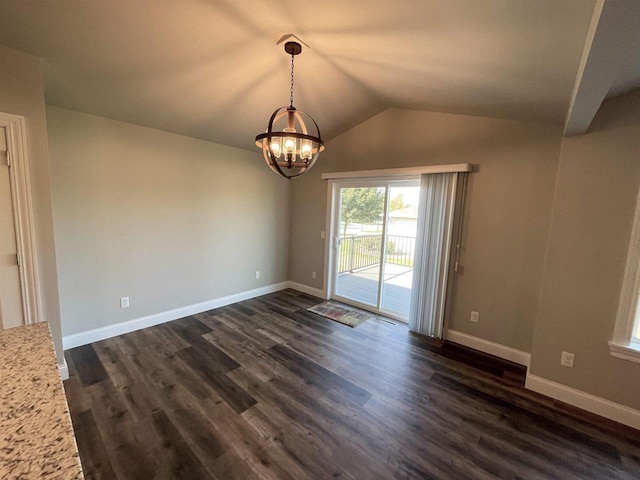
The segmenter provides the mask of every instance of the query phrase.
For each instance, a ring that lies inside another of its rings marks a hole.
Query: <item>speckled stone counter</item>
[[[83,479],[82,472],[62,382],[59,374],[48,324],[39,323],[0,331],[0,478],[4,480],[15,479]]]

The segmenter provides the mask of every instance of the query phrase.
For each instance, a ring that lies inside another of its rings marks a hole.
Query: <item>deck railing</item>
[[[382,244],[382,234],[375,235],[349,236],[340,238],[339,258],[339,266],[338,273],[350,272],[379,264],[380,260]],[[415,249],[415,237],[392,235],[387,235],[386,260],[387,263],[412,267]]]

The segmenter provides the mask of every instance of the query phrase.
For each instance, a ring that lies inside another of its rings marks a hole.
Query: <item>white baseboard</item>
[[[288,288],[289,288],[314,296],[324,299],[328,298],[327,297],[326,293],[322,290],[311,287],[297,282],[289,281],[288,284]]]
[[[66,350],[134,331],[210,310],[284,289],[290,288],[290,282],[283,282],[271,285],[191,305],[111,325],[69,335],[63,337],[63,348]]]
[[[58,367],[61,379],[64,381],[69,379],[69,371],[68,366],[65,359],[64,364],[58,364]]]
[[[596,396],[528,373],[526,378],[525,387],[528,389],[617,422],[640,430],[640,411],[610,401]],[[516,349],[482,339],[477,337],[453,330],[448,330],[444,336],[447,340],[529,367],[530,363],[530,354]]]
[[[534,375],[528,374],[526,380],[525,387],[528,389],[590,412],[620,423],[640,430],[640,411],[619,404],[605,399]]]
[[[528,368],[530,364],[530,355],[529,353],[486,340],[454,330],[447,330],[445,336],[446,340],[504,359],[527,367]]]

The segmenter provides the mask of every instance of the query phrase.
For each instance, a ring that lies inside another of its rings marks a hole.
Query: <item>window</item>
[[[632,329],[631,342],[636,348],[640,349],[640,292],[637,292],[638,299],[636,302],[636,309],[634,317],[634,323]]]
[[[640,193],[637,202],[634,221],[624,277],[613,338],[609,343],[611,355],[640,363]]]

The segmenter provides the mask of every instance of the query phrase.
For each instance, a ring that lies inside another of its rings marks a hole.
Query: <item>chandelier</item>
[[[255,136],[256,146],[262,149],[264,160],[273,172],[288,179],[298,177],[311,168],[324,148],[324,144],[317,124],[312,117],[302,111],[295,108],[293,104],[294,80],[294,57],[302,52],[302,47],[300,43],[293,41],[287,41],[284,46],[285,52],[291,55],[290,105],[279,108],[271,115],[266,132]]]

